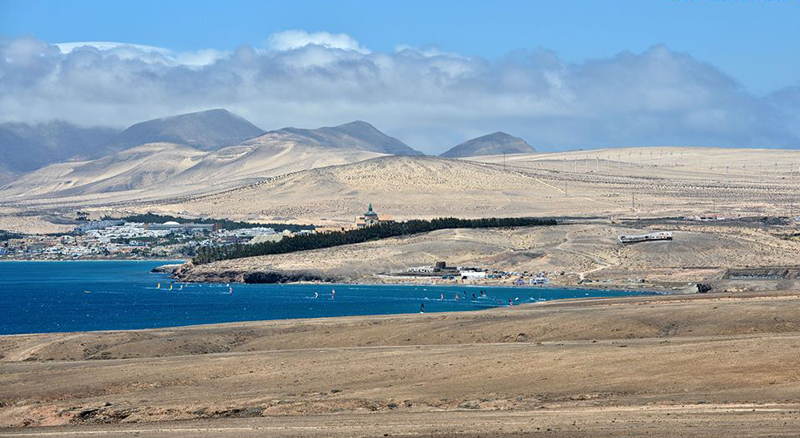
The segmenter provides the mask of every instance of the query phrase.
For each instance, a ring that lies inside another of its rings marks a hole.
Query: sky
[[[126,126],[142,120],[222,106],[251,120],[263,129],[333,125],[360,118],[426,152],[440,152],[468,138],[500,130],[518,135],[541,150],[660,144],[800,148],[800,0],[497,1],[294,1],[290,2],[130,1],[0,1],[0,121],[39,121],[61,119],[84,125]]]

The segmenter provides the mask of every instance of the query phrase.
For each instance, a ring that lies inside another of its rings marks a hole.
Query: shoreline
[[[9,434],[44,434],[72,438],[86,434],[159,436],[165,433],[183,438],[206,432],[226,437],[259,436],[265,433],[304,438],[394,435],[460,437],[497,436],[507,438],[544,434],[560,438],[580,436],[730,436],[744,424],[768,425],[775,436],[793,436],[800,425],[796,412],[800,393],[795,364],[800,359],[800,290],[742,293],[623,297],[550,301],[533,306],[428,314],[379,315],[229,323],[158,329],[0,336],[0,427]],[[418,417],[421,424],[400,428]]]
[[[474,282],[470,283],[433,283],[402,281],[386,281],[391,279],[385,277],[375,278],[379,281],[371,281],[362,279],[350,281],[341,278],[312,281],[305,280],[295,281],[255,282],[251,283],[240,281],[232,277],[215,279],[207,278],[203,281],[193,280],[177,277],[175,272],[186,264],[190,259],[183,260],[165,259],[83,259],[45,260],[19,259],[0,259],[0,263],[58,263],[65,262],[69,263],[80,262],[135,262],[139,263],[150,262],[164,263],[164,265],[154,267],[151,273],[167,275],[169,279],[177,283],[204,284],[214,284],[233,283],[242,285],[247,284],[262,284],[309,285],[318,284],[364,286],[434,286],[463,287],[489,287],[534,289],[560,289],[618,291],[642,291],[663,294],[681,294],[694,293],[694,287],[697,282],[677,289],[673,286],[662,286],[647,284],[646,288],[638,288],[639,283],[623,284],[612,284],[596,282],[577,284],[568,284],[550,283],[546,285],[532,285],[528,284],[516,285],[508,283],[489,282],[483,283]],[[274,271],[269,274],[294,276],[295,274]],[[161,270],[160,269],[174,266],[174,268]],[[230,275],[234,273],[225,272]]]
[[[630,287],[618,284],[608,285],[572,284],[562,284],[534,285],[526,284],[520,285],[496,283],[472,283],[464,284],[454,283],[440,284],[401,282],[344,281],[340,279],[332,281],[293,281],[266,283],[248,283],[230,279],[231,280],[199,281],[182,279],[164,272],[170,279],[179,280],[175,283],[200,284],[221,284],[228,283],[242,285],[274,284],[279,285],[334,285],[357,286],[393,286],[426,287],[502,288],[530,290],[555,289],[585,290],[592,291],[642,291],[660,295],[683,294],[696,294],[696,283],[680,288],[665,286],[660,288],[656,285],[648,284],[646,288],[637,287],[634,283]]]
[[[306,323],[311,324],[353,318],[373,318],[377,317],[394,318],[401,318],[419,315],[434,315],[442,317],[447,317],[491,311],[501,309],[512,309],[537,305],[576,303],[582,300],[611,300],[625,298],[678,295],[655,291],[638,291],[639,293],[627,295],[570,297],[547,299],[536,301],[520,301],[512,306],[506,304],[487,306],[483,308],[459,310],[433,311],[422,313],[416,312],[394,313],[375,313],[331,316],[275,318],[203,323],[183,325],[170,325],[155,327],[64,331],[12,333],[6,334],[0,333],[0,340],[5,337],[48,335],[106,334],[160,330],[189,330],[197,328],[224,328],[231,325],[242,324],[267,324],[282,321],[301,324]],[[373,286],[356,284],[332,283],[331,286]],[[539,288],[553,290],[581,290],[568,288]],[[395,286],[420,287],[417,285],[390,285]],[[612,289],[608,291],[629,292],[624,290]],[[502,286],[489,286],[485,288],[502,288]],[[455,287],[451,285],[443,285],[437,287]]]
[[[9,262],[176,262],[180,261],[182,265],[188,260],[170,259],[60,259],[56,260],[48,259],[0,259],[0,263]]]

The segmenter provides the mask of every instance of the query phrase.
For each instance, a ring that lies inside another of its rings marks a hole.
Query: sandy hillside
[[[453,212],[474,217],[499,214],[506,209],[519,213],[531,208],[530,202],[515,206],[516,200],[522,198],[535,182],[529,177],[489,167],[483,164],[430,157],[410,157],[388,156],[348,165],[323,168],[286,175],[249,186],[213,195],[188,199],[180,204],[160,206],[165,210],[179,208],[199,214],[221,209],[236,217],[253,216],[318,221],[322,218],[350,220],[364,211],[367,202],[373,202],[381,212],[404,218],[415,217],[434,217]],[[558,191],[538,184],[543,193],[550,192],[554,197]]]
[[[100,215],[118,211],[174,213],[248,220],[351,224],[370,201],[379,213],[399,220],[447,216],[466,217],[512,216],[655,217],[712,214],[725,217],[800,215],[800,151],[776,150],[653,147],[560,153],[479,157],[467,160],[429,157],[389,156],[376,157],[373,152],[326,149],[271,140],[269,133],[249,145],[233,147],[205,156],[201,162],[146,189],[53,198],[25,199],[0,197],[6,206],[45,212],[89,209]]]
[[[431,266],[437,261],[444,261],[453,266],[477,266],[489,269],[512,271],[547,272],[554,284],[571,285],[582,283],[591,287],[625,287],[671,289],[694,288],[694,282],[719,282],[728,268],[795,264],[800,258],[800,244],[782,238],[776,228],[762,228],[759,223],[707,223],[686,221],[652,222],[632,221],[614,224],[593,221],[548,227],[531,227],[512,229],[468,229],[443,230],[417,235],[312,251],[231,260],[197,266],[183,272],[182,278],[197,281],[243,281],[243,274],[252,272],[307,273],[337,281],[371,282],[398,281],[428,282],[423,279],[388,279],[378,274],[397,272],[414,266]],[[634,234],[651,230],[672,230],[674,235],[673,241],[649,242],[632,245],[621,245],[617,239],[620,234]],[[763,280],[745,285],[750,288],[779,287],[776,281]],[[792,279],[787,282],[780,287],[791,287]],[[563,271],[564,275],[552,275]]]
[[[795,365],[800,358],[800,295],[796,292],[673,296],[565,301],[465,313],[358,317],[244,323],[157,330],[11,336],[0,337],[0,423],[2,436],[24,433],[66,437],[86,434],[156,436],[307,436],[531,436],[712,436],[792,436],[800,426],[800,376]]]
[[[207,154],[189,146],[167,143],[154,143],[131,148],[118,153],[88,162],[62,163],[52,165],[26,175],[9,185],[1,192],[0,196],[12,198],[26,198],[36,196],[62,196],[89,195],[108,192],[124,191],[146,187],[161,183],[170,177],[195,165]]]
[[[372,202],[378,211],[399,219],[419,217],[454,216],[466,217],[531,215],[538,216],[653,216],[698,214],[739,215],[787,215],[800,207],[800,152],[793,151],[672,148],[647,148],[549,154],[505,156],[480,157],[471,161],[420,157],[386,157],[348,165],[297,173],[211,196],[183,199],[157,207],[167,211],[187,211],[199,214],[212,214],[223,211],[241,218],[267,218],[317,222],[323,218],[349,221],[360,213],[366,203]],[[645,158],[654,153],[652,168],[647,160],[640,166],[626,162],[627,153],[636,158],[641,151]]]
[[[345,164],[381,156],[377,153],[346,148],[336,149],[287,141],[276,134],[267,134],[238,146],[233,146],[210,152],[200,151],[189,146],[166,143],[149,144],[136,147],[93,161],[55,164],[26,175],[5,187],[0,193],[0,200],[10,202],[54,208],[66,206],[101,204],[138,201],[145,202],[190,194],[207,193],[249,184],[267,177],[320,167]]]

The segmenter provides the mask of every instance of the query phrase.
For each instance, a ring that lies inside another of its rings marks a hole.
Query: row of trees
[[[22,234],[12,232],[3,230],[0,230],[0,242],[3,242],[12,239],[18,239],[24,237],[24,235]]]
[[[472,219],[440,218],[431,220],[413,220],[402,222],[384,222],[371,226],[359,229],[321,234],[298,235],[284,238],[276,242],[268,242],[251,245],[236,245],[205,247],[198,249],[197,253],[193,260],[194,264],[203,264],[215,261],[264,255],[282,254],[300,251],[326,248],[394,237],[434,231],[443,229],[466,228],[487,228],[556,225],[556,221],[552,219],[522,218],[498,218]]]

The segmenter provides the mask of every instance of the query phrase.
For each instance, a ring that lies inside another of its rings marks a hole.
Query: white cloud
[[[467,138],[500,130],[522,137],[541,150],[602,146],[664,144],[737,146],[799,146],[797,122],[800,118],[800,93],[792,86],[767,98],[754,97],[716,67],[658,45],[642,53],[621,53],[614,57],[570,64],[544,49],[515,51],[496,61],[404,46],[390,53],[368,51],[348,35],[289,31],[271,36],[269,51],[243,46],[232,52],[209,50],[181,54],[159,48],[113,43],[60,47],[31,38],[0,39],[0,120],[37,121],[57,118],[87,125],[107,124],[120,127],[151,118],[222,106],[247,118],[266,130],[288,126],[315,127],[363,119],[427,152],[440,152]]]
[[[104,56],[115,56],[123,60],[136,60],[149,63],[157,63],[175,66],[179,65],[197,67],[211,64],[224,57],[229,56],[229,52],[212,49],[184,52],[177,52],[164,48],[144,45],[114,42],[70,42],[53,44],[64,54],[70,54],[77,50],[96,50]]]
[[[173,58],[178,64],[198,67],[212,64],[221,59],[230,56],[230,52],[216,50],[214,49],[204,49],[202,50],[187,52],[181,52],[174,56]]]
[[[268,38],[268,44],[273,50],[284,51],[299,49],[309,46],[319,46],[328,49],[338,49],[348,51],[354,51],[363,54],[368,54],[370,51],[362,46],[354,39],[348,35],[341,33],[335,34],[327,32],[315,32],[311,33],[300,30],[289,30],[281,32],[275,33]]]
[[[91,47],[103,51],[108,51],[122,48],[123,49],[129,48],[139,52],[152,53],[158,53],[164,55],[169,55],[171,52],[167,49],[158,47],[143,45],[115,42],[69,42],[65,43],[59,43],[53,44],[61,50],[61,52],[67,54],[78,48]]]

